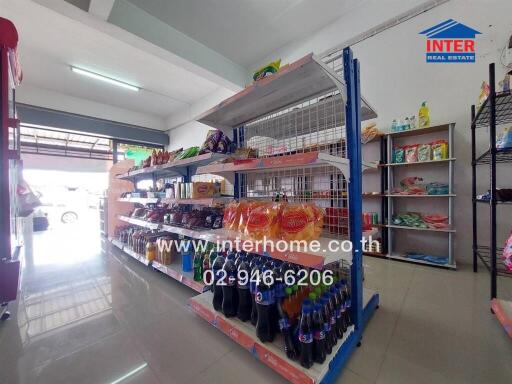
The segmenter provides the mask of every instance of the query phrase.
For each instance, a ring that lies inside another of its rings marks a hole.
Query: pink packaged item
[[[407,163],[411,163],[418,162],[418,145],[416,144],[414,145],[409,145],[404,148],[405,150],[405,162]]]
[[[510,271],[512,271],[512,231],[506,243],[503,252],[503,261],[509,270]]]

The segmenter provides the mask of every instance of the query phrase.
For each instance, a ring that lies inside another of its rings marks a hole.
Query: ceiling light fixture
[[[139,91],[140,89],[141,88],[135,86],[115,79],[105,76],[89,71],[79,68],[72,66],[71,65],[71,70],[76,73],[95,79],[115,85],[120,87],[134,91]]]

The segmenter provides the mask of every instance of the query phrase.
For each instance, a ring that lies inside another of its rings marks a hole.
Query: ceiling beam
[[[90,0],[89,10],[89,14],[90,13],[102,19],[103,20],[107,20],[109,17],[115,2],[115,0]]]

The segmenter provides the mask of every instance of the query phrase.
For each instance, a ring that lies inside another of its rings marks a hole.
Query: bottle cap
[[[322,307],[322,304],[321,304],[317,302],[317,303],[314,304],[314,310],[317,311],[321,311]]]
[[[290,287],[286,287],[285,290],[286,295],[291,295],[292,293],[292,288]]]
[[[293,292],[297,292],[298,290],[298,285],[294,285],[293,288]]]
[[[322,293],[322,289],[320,287],[316,287],[314,290],[314,291],[318,298],[319,296],[320,298],[320,296]]]
[[[309,312],[311,309],[311,305],[312,305],[310,300],[305,298],[302,304],[302,312]]]
[[[313,302],[317,299],[317,295],[316,294],[312,292],[312,293],[309,294],[309,299]]]

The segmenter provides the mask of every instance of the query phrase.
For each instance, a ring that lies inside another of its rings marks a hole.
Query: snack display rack
[[[473,271],[478,272],[478,258],[490,272],[491,282],[490,286],[491,308],[497,319],[503,326],[508,335],[512,338],[512,302],[498,298],[498,276],[505,277],[512,277],[512,272],[504,263],[502,258],[503,248],[498,247],[498,235],[503,236],[507,235],[509,228],[498,230],[497,219],[497,207],[500,206],[500,212],[507,210],[510,202],[500,202],[497,197],[498,165],[509,168],[512,163],[512,148],[501,149],[497,148],[496,141],[497,137],[496,130],[497,126],[512,122],[512,95],[510,91],[497,93],[495,87],[495,63],[490,63],[489,68],[489,79],[490,93],[477,112],[475,106],[471,106],[472,165],[473,231]],[[482,245],[479,241],[477,214],[478,206],[487,206],[490,210],[489,245]],[[477,199],[477,170],[480,165],[489,165],[489,182],[490,200]],[[489,128],[489,149],[479,156],[476,152],[476,131],[480,128]]]
[[[333,382],[362,338],[363,330],[379,303],[379,294],[362,288],[362,241],[363,236],[373,236],[377,231],[362,233],[361,178],[363,170],[377,167],[362,163],[360,137],[361,117],[368,119],[376,117],[375,111],[361,98],[359,82],[359,62],[353,59],[351,49],[346,49],[335,58],[343,64],[343,78],[312,53],[282,69],[276,74],[258,81],[204,114],[199,121],[229,134],[238,148],[250,147],[258,151],[258,158],[219,164],[224,155],[208,154],[187,159],[187,163],[171,164],[124,173],[118,177],[135,183],[141,178],[178,176],[188,183],[193,175],[208,174],[221,175],[233,184],[234,199],[273,200],[276,195],[286,196],[286,201],[293,203],[314,203],[335,214],[334,219],[328,216],[319,241],[321,251],[307,247],[283,252],[257,248],[255,252],[298,265],[318,269],[337,262],[350,265],[350,290],[352,297],[351,315],[353,326],[324,364],[308,369],[303,368],[296,362],[287,359],[279,338],[274,343],[260,343],[253,327],[233,319],[228,319],[213,310],[210,291],[189,300],[191,308],[251,352],[257,358],[294,383],[326,383]],[[250,240],[248,235],[227,229],[204,230],[150,222],[120,214],[119,220],[138,226],[211,242],[239,239]],[[188,278],[179,265],[166,267],[154,261],[150,265],[202,293],[204,286]],[[350,239],[354,245],[352,252],[328,250],[328,241]],[[212,199],[188,200],[167,200],[174,203],[208,205],[215,203]],[[143,204],[155,201],[147,199],[119,199],[126,202]],[[126,251],[125,245],[112,240],[113,245]],[[222,202],[230,201],[222,197]]]
[[[16,113],[15,88],[21,83],[22,75],[17,53],[18,36],[15,26],[8,20],[0,17],[0,319],[5,319],[9,317],[7,303],[16,299],[18,288],[20,271],[19,248],[17,229],[18,208],[17,203],[17,188],[19,175],[21,171],[20,148],[20,123]]]

